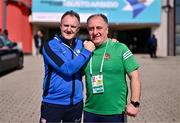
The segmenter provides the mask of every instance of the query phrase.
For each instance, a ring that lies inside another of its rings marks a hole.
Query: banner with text
[[[161,0],[32,0],[32,22],[59,22],[61,17],[63,13],[69,10],[72,10],[80,14],[81,20],[81,22],[86,22],[87,18],[92,14],[98,13],[102,13],[106,15],[108,17],[109,23],[113,23],[117,24],[122,23],[160,23],[161,4]]]

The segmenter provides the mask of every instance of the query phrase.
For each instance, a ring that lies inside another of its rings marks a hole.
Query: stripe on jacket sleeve
[[[126,51],[123,55],[123,59],[125,60],[129,58],[129,57],[133,55],[129,49],[128,51]]]
[[[44,48],[47,54],[59,67],[63,64],[64,64],[64,61],[54,53],[48,44],[49,43],[45,43],[44,46]]]

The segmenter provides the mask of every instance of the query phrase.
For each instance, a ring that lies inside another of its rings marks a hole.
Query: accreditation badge
[[[103,79],[103,75],[96,75],[91,77],[92,85],[93,94],[103,93],[104,91]]]

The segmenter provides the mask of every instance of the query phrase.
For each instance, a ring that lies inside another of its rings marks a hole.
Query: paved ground
[[[140,70],[141,74],[142,86],[141,112],[137,118],[129,118],[129,121],[134,122],[152,122],[157,123],[155,122],[160,122],[164,123],[165,122],[169,123],[180,122],[180,70],[180,56],[176,57],[168,57],[155,59],[151,59],[147,56],[136,56],[138,59],[141,65],[141,69]]]
[[[141,111],[138,117],[134,118],[128,118],[128,123],[147,123],[151,122],[156,123],[164,122],[169,123],[175,123],[180,122],[180,77],[180,56],[172,57],[164,57],[155,59],[151,59],[146,55],[135,55],[141,65],[140,74],[141,72],[142,88]],[[0,80],[0,123],[13,122],[21,123],[28,122],[38,122],[41,97],[42,80],[43,76],[43,70],[42,59],[41,57],[25,56],[25,65],[24,69],[18,71],[14,71],[8,74],[1,77]]]

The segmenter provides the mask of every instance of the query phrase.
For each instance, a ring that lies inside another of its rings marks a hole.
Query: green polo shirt
[[[85,111],[97,114],[106,115],[117,114],[121,114],[125,111],[125,107],[127,102],[127,91],[126,74],[131,72],[139,68],[139,65],[131,52],[125,44],[117,42],[113,42],[109,39],[99,47],[96,47],[96,49],[93,54],[92,59],[92,75],[96,75],[100,73],[100,68],[104,52],[106,47],[106,43],[109,41],[106,52],[102,71],[103,77],[104,92],[99,94],[93,94],[92,89],[92,84],[90,74],[90,62],[87,64],[84,70],[85,73],[86,83],[87,96],[84,109]]]

